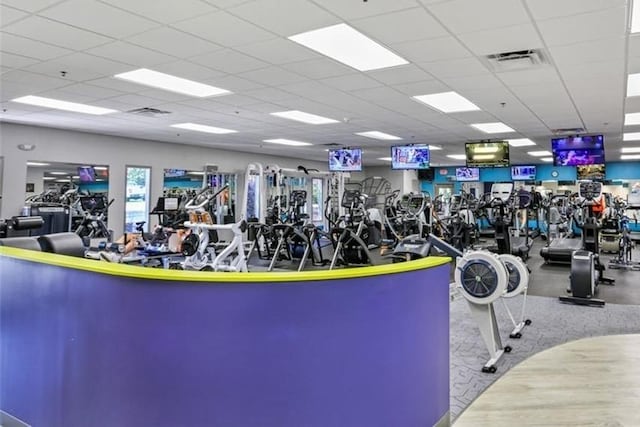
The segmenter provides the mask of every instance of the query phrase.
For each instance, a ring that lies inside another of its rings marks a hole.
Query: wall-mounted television
[[[603,135],[589,135],[587,136],[582,136],[555,138],[551,140],[554,166],[567,166],[596,165],[605,164],[605,160],[604,139]]]
[[[432,167],[428,169],[422,169],[418,170],[418,179],[421,180],[430,181],[434,181],[435,177],[435,171]]]
[[[91,183],[96,181],[96,174],[95,170],[93,166],[81,166],[77,168],[77,172],[79,179],[80,183]]]
[[[589,180],[602,181],[605,179],[606,173],[605,164],[600,164],[598,165],[581,165],[577,166],[577,180]]]
[[[429,167],[430,154],[428,145],[405,145],[401,146],[392,146],[391,149],[392,169],[405,170],[410,169],[428,169]]]
[[[164,178],[174,178],[183,177],[187,174],[187,170],[183,169],[176,169],[172,168],[170,169],[164,169]]]
[[[526,166],[520,165],[522,166],[511,166],[511,174],[512,180],[517,181],[534,181],[536,177],[536,166]]]
[[[507,141],[494,141],[492,142],[482,142],[466,143],[465,147],[466,161],[466,167],[505,167],[509,166],[509,145]]]
[[[340,149],[329,149],[329,171],[341,172],[362,171],[362,148],[342,148]]]
[[[480,173],[479,168],[469,167],[462,168],[456,168],[456,181],[461,182],[470,182],[479,181],[480,177]]]

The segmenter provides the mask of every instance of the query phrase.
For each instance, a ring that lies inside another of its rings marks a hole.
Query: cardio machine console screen
[[[104,210],[105,206],[103,197],[99,196],[89,196],[85,197],[80,197],[80,202],[82,209],[86,211],[99,210]]]
[[[391,147],[392,169],[411,170],[428,169],[430,160],[429,145],[409,145],[407,146],[395,146]]]
[[[579,196],[587,200],[593,200],[598,198],[602,193],[602,183],[598,182],[581,182],[579,186]]]
[[[362,171],[362,148],[343,148],[341,149],[333,149],[329,150],[329,170],[335,172],[341,172]]]

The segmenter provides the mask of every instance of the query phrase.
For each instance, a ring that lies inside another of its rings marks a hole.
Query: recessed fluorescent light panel
[[[357,135],[369,138],[381,140],[401,140],[402,138],[392,135],[377,131],[366,131],[368,132],[364,132],[356,133],[356,135]]]
[[[104,166],[94,166],[94,170],[108,170],[108,167]]]
[[[640,73],[635,73],[637,74],[628,74],[627,91],[627,97],[629,97],[640,96]]]
[[[293,146],[307,146],[312,145],[311,143],[293,140],[279,138],[277,139],[272,139],[264,140],[264,142],[276,144],[286,145]]]
[[[485,133],[491,134],[515,132],[516,131],[503,123],[499,122],[493,122],[491,123],[485,123],[471,124],[471,126]]]
[[[290,111],[286,111],[280,112],[270,113],[271,115],[300,122],[304,123],[317,125],[324,124],[338,123],[340,121],[332,119],[296,110],[292,110]]]
[[[553,158],[551,157],[543,157],[545,158],[541,158],[540,160],[546,162],[552,162],[553,160]]]
[[[118,112],[116,110],[110,109],[77,103],[30,95],[11,100],[14,102],[48,108],[95,115],[101,115]]]
[[[380,158],[377,159],[379,160],[391,162],[392,158],[391,160],[391,157],[382,157]]]
[[[69,175],[69,173],[68,172],[56,171],[51,171],[53,172],[48,172],[49,174],[54,175]]]
[[[625,116],[625,125],[640,125],[640,112],[636,112],[638,113],[626,113]]]
[[[226,134],[235,133],[238,131],[228,129],[210,126],[192,123],[183,123],[171,125],[171,127],[189,130],[202,132],[214,134]]]
[[[129,81],[143,85],[192,96],[197,97],[206,97],[230,94],[230,91],[201,83],[148,69],[143,68],[136,70],[118,74],[113,77]]]
[[[621,150],[622,153],[628,153],[626,154],[633,153],[640,153],[640,147],[623,147]]]
[[[25,164],[27,164],[27,166],[48,166],[50,165],[49,163],[35,162],[29,161]]]
[[[631,33],[635,33],[640,32],[640,0],[634,0],[632,4],[632,10],[631,29]]]
[[[466,155],[464,154],[450,154],[452,155],[447,155],[447,157],[452,159],[459,160],[466,160]]]
[[[428,146],[430,151],[435,151],[442,150],[442,147],[440,146],[434,145],[430,145]]]
[[[622,160],[640,160],[640,154],[629,154],[625,155],[621,155],[620,158]]]
[[[455,92],[451,91],[452,92],[446,92],[426,95],[414,96],[414,99],[440,111],[446,113],[451,113],[473,111],[477,111],[481,109],[467,99]]]
[[[360,71],[368,71],[408,64],[406,60],[382,46],[346,24],[343,23],[299,34],[287,38],[306,47],[356,69]]]
[[[520,139],[511,139],[507,140],[510,146],[515,147],[532,146],[537,144],[531,140],[527,138],[522,138]]]
[[[623,136],[623,141],[635,141],[640,140],[640,132],[636,132],[634,133],[624,133]]]
[[[551,156],[552,154],[551,152],[547,151],[530,151],[526,153],[528,154],[535,157]]]

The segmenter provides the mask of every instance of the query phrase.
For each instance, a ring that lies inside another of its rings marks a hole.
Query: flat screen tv
[[[434,181],[435,177],[435,171],[432,167],[428,169],[422,169],[418,170],[418,179],[421,180],[430,181]]]
[[[362,148],[342,148],[340,149],[329,149],[329,171],[342,172],[362,171]]]
[[[469,167],[465,167],[463,168],[456,168],[456,181],[461,182],[468,182],[479,181],[480,175],[479,168]]]
[[[171,168],[173,169],[164,169],[164,177],[167,178],[173,178],[184,177],[187,173],[187,171],[183,169],[175,169]]]
[[[604,163],[599,165],[581,165],[577,166],[577,180],[587,180],[602,181],[605,179],[606,171]]]
[[[465,147],[466,161],[466,167],[505,167],[509,166],[509,145],[507,141],[495,141],[493,142],[484,142],[466,143]]]
[[[554,166],[569,166],[592,165],[598,165],[605,164],[605,160],[604,139],[603,135],[590,135],[583,136],[556,138],[552,139],[552,149]]]
[[[429,145],[405,145],[403,146],[392,146],[391,149],[392,169],[399,170],[429,169]]]
[[[90,166],[81,166],[77,168],[77,172],[79,179],[80,183],[91,183],[96,181],[96,173],[94,167]]]
[[[536,166],[526,166],[520,165],[522,166],[511,166],[511,174],[512,180],[517,181],[534,181],[536,177]]]

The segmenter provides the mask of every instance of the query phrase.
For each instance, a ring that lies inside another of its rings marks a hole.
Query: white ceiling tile
[[[232,47],[267,40],[276,36],[252,24],[233,16],[226,12],[220,11],[200,16],[174,24],[175,27],[214,43],[228,47]]]
[[[184,94],[152,88],[146,88],[146,89],[139,91],[138,95],[158,100],[158,102],[180,102],[190,98],[190,96]]]
[[[330,0],[312,0],[318,5],[345,19],[351,20],[365,17],[384,14],[395,11],[416,7],[419,4],[414,0],[403,0],[383,1],[369,2],[365,3],[358,1]]]
[[[66,86],[57,90],[62,93],[66,93],[86,96],[95,99],[100,99],[109,98],[122,95],[124,94],[120,91],[83,83],[78,83]]]
[[[553,46],[549,48],[553,60],[557,66],[561,69],[566,66],[570,67],[580,63],[583,68],[589,68],[585,64],[593,62],[609,61],[611,65],[616,64],[622,65],[626,52],[626,48],[625,37],[610,38],[559,46]]]
[[[266,87],[268,88],[257,89],[253,90],[245,91],[245,94],[259,100],[267,102],[275,103],[285,101],[296,98],[296,95],[290,93],[277,88]]]
[[[293,73],[287,71],[279,67],[272,66],[267,68],[247,72],[239,74],[240,77],[268,86],[276,86],[294,83],[305,80],[305,78]]]
[[[351,74],[349,75],[328,78],[320,80],[320,83],[328,85],[339,90],[350,91],[381,86],[380,82],[373,79],[362,74]]]
[[[449,35],[447,31],[426,11],[422,8],[414,8],[358,20],[353,22],[353,26],[364,34],[385,45],[416,40],[441,37]]]
[[[465,59],[460,59],[438,62],[423,63],[417,64],[424,70],[438,78],[452,78],[486,74],[490,72],[486,68],[477,58],[463,58]]]
[[[30,15],[23,11],[6,6],[2,3],[0,6],[0,27],[3,27],[19,20]]]
[[[221,49],[222,47],[178,30],[167,27],[161,27],[127,38],[128,42],[180,58],[187,58]]]
[[[155,21],[158,21],[166,24],[183,20],[215,11],[214,7],[200,0],[182,0],[178,1],[172,0],[101,0],[104,2]]]
[[[227,75],[222,77],[218,77],[207,81],[203,81],[203,83],[210,84],[214,86],[229,90],[235,93],[239,93],[244,91],[261,88],[263,87],[263,84],[257,83],[253,81],[234,75]]]
[[[2,3],[9,6],[26,11],[31,12],[36,12],[61,1],[59,0],[3,0]]]
[[[296,43],[284,38],[278,38],[236,47],[236,50],[253,57],[272,64],[279,65],[294,62],[298,62],[318,58],[318,54]]]
[[[538,22],[538,27],[544,40],[548,46],[564,45],[599,39],[624,36],[626,29],[626,7],[609,9],[603,11],[550,19]]]
[[[35,64],[39,61],[38,60],[19,55],[15,55],[10,53],[4,52],[0,52],[0,64],[6,67],[15,68],[20,68]]]
[[[394,89],[395,89],[407,95],[412,96],[422,95],[436,93],[446,92],[452,90],[442,82],[437,80],[425,80],[427,81],[416,82],[404,84],[400,84],[394,85]]]
[[[23,55],[40,60],[47,60],[72,53],[73,51],[59,47],[7,33],[0,33],[0,49],[3,51],[19,55]]]
[[[3,29],[6,32],[26,37],[75,50],[82,50],[107,43],[113,39],[107,37],[37,16],[32,16],[10,25]]]
[[[245,3],[250,0],[204,0],[205,2],[221,9],[230,8],[230,7],[234,7],[240,4]]]
[[[454,37],[450,37],[422,40],[418,40],[401,43],[390,44],[391,48],[402,57],[411,62],[434,62],[471,57],[471,53],[459,42]]]
[[[571,16],[589,12],[603,10],[618,7],[625,7],[626,0],[564,0],[560,1],[554,0],[526,0],[527,5],[535,20],[543,20],[556,17]]]
[[[31,90],[31,93],[63,87],[73,83],[60,78],[47,76],[18,70],[14,70],[14,71],[3,74],[2,78],[3,82],[12,82],[29,86]]]
[[[235,94],[230,94],[232,95],[217,97],[215,98],[218,103],[224,104],[229,106],[238,107],[244,107],[252,105],[261,103],[262,102],[254,98],[248,96]]]
[[[543,44],[532,24],[521,24],[520,25],[498,28],[463,34],[459,35],[460,40],[476,55],[487,55],[497,53],[534,49],[543,47]]]
[[[506,0],[485,0],[481,1],[473,0],[455,0],[428,6],[428,10],[439,19],[441,23],[451,31],[457,34],[486,30],[512,25],[529,23],[530,19],[525,9],[520,1]]]
[[[357,72],[353,69],[328,58],[320,58],[317,59],[292,63],[282,65],[282,68],[286,69],[295,73],[311,79],[322,79],[342,75],[353,74]]]
[[[79,28],[87,29],[93,32],[116,38],[124,38],[147,30],[159,26],[154,22],[93,0],[67,0],[40,13],[40,15],[57,21],[66,23]]]
[[[171,62],[174,62],[176,58],[148,49],[144,48],[120,41],[111,43],[88,50],[87,53],[139,67],[153,67],[154,65]]]
[[[497,73],[496,76],[506,85],[510,87],[513,86],[519,86],[528,85],[532,82],[545,83],[551,83],[560,84],[560,78],[555,68],[551,66],[545,66],[543,67],[539,67],[514,71]]]
[[[222,72],[233,74],[269,67],[269,64],[252,57],[243,54],[233,50],[226,49],[195,57],[189,59],[191,61]]]
[[[374,88],[355,91],[352,94],[360,98],[371,101],[384,101],[382,100],[393,98],[398,96],[400,93],[390,87],[385,86]]]
[[[640,73],[640,56],[632,57],[630,56],[628,59],[628,68],[627,72],[631,74],[634,73]]]
[[[402,84],[407,83],[423,81],[427,80],[433,77],[422,69],[412,64],[406,65],[379,70],[368,72],[367,75],[383,83],[390,85]]]
[[[50,61],[43,62],[29,68],[30,70],[41,73],[58,76],[61,71],[66,71],[66,78],[74,81],[93,79],[112,75],[130,70],[130,65],[117,62],[104,58],[84,53],[75,53]]]
[[[224,76],[225,73],[184,60],[161,64],[154,66],[154,70],[165,73],[196,81],[209,80]]]
[[[233,8],[226,9],[232,14],[277,34],[287,37],[295,34],[336,24],[342,22],[339,18],[307,0],[253,0]],[[282,13],[284,8],[287,13]]]
[[[494,74],[482,74],[484,75],[467,76],[463,77],[443,78],[442,81],[455,91],[463,95],[467,91],[472,91],[480,89],[491,91],[498,89],[505,89],[503,84]]]

